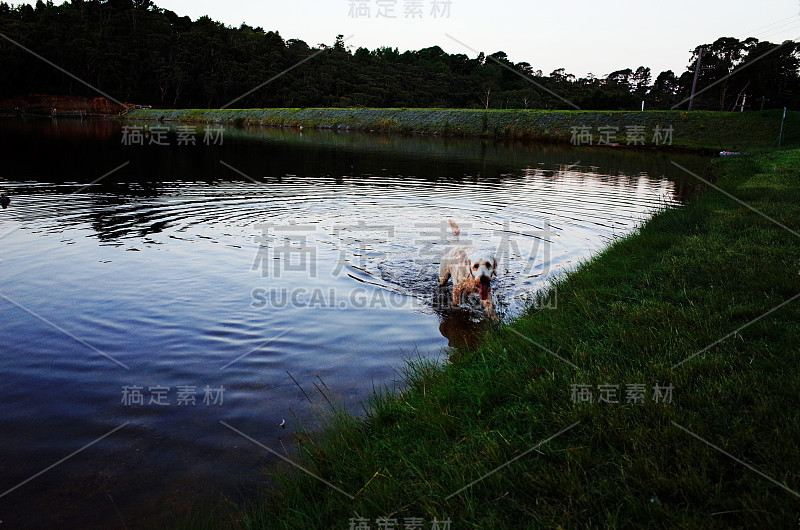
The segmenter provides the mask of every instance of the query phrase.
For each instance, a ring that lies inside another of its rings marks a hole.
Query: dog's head
[[[470,271],[473,280],[476,284],[479,296],[483,302],[489,298],[490,290],[490,279],[496,275],[497,261],[495,257],[490,253],[486,252],[482,252],[473,254],[469,256],[469,263]]]

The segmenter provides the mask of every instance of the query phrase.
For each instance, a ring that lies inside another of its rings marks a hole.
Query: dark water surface
[[[315,428],[328,400],[357,413],[374,388],[394,388],[405,359],[418,355],[445,361],[445,346],[469,343],[485,324],[476,310],[451,310],[437,301],[436,264],[447,243],[446,218],[462,225],[462,240],[497,251],[501,273],[493,285],[496,302],[504,319],[519,313],[548,282],[635,228],[658,209],[678,205],[694,184],[670,160],[701,173],[707,161],[701,157],[466,139],[266,129],[225,129],[216,144],[197,127],[194,145],[179,145],[175,128],[165,137],[170,146],[124,144],[118,121],[0,121],[0,190],[11,197],[11,206],[0,211],[0,360],[3,403],[0,423],[0,511],[1,527],[143,527],[169,524],[191,505],[241,501],[254,493],[278,458],[225,425],[221,421],[283,455],[293,456],[292,432],[299,427]],[[134,403],[138,386],[144,403]]]

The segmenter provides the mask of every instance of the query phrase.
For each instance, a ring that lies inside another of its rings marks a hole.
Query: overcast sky
[[[563,66],[570,73],[583,77],[588,73],[603,76],[615,70],[642,65],[652,67],[654,77],[662,70],[671,69],[680,75],[688,63],[691,49],[700,44],[712,42],[722,36],[744,38],[750,36],[775,42],[800,38],[800,0],[564,0],[558,1],[488,0],[248,0],[154,0],[158,6],[195,19],[203,15],[236,27],[242,23],[279,32],[284,39],[299,38],[311,45],[321,43],[332,44],[337,34],[352,35],[346,44],[371,49],[381,46],[397,47],[402,51],[438,45],[448,52],[477,56],[474,50],[492,53],[502,49],[513,62],[527,61],[546,74]],[[394,5],[393,18],[378,16],[382,5]],[[406,9],[414,10],[419,5],[416,17],[406,18]],[[360,13],[351,11],[354,6],[363,6]]]

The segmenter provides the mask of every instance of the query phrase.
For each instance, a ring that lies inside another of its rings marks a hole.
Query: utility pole
[[[703,48],[700,48],[697,60],[692,87],[690,99],[688,109],[690,111],[692,110],[696,91],[696,87],[699,75],[702,57],[703,52]]]

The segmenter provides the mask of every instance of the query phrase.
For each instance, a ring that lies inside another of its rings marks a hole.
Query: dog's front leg
[[[492,320],[499,321],[499,318],[496,313],[491,299],[487,299],[482,302],[485,308],[487,316]]]
[[[460,304],[462,296],[463,289],[461,286],[457,285],[454,284],[453,289],[453,306],[456,306]]]

